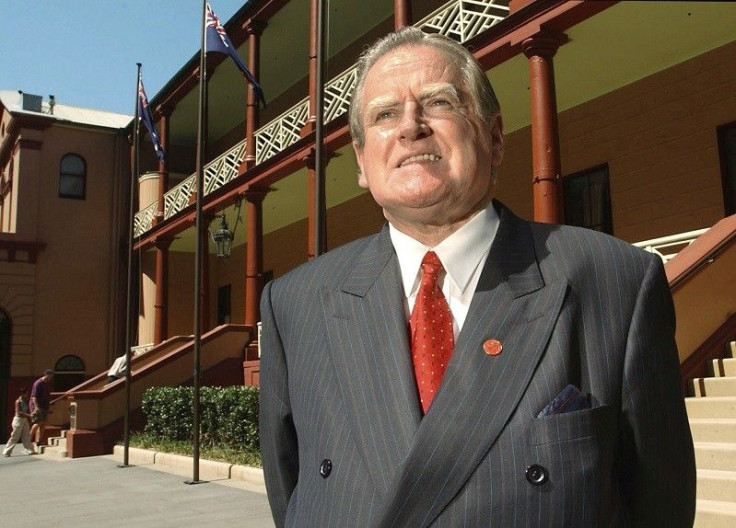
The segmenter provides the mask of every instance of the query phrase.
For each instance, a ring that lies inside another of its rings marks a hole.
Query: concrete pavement
[[[153,464],[130,465],[124,468],[118,467],[119,459],[111,455],[73,459],[59,459],[44,455],[27,456],[19,454],[22,449],[17,448],[11,457],[0,457],[0,484],[4,492],[0,502],[0,526],[27,527],[128,527],[132,526],[153,527],[209,526],[220,527],[274,528],[266,496],[261,487],[231,479],[214,479],[202,484],[188,485],[183,481],[191,478],[191,473],[183,475],[161,470]]]

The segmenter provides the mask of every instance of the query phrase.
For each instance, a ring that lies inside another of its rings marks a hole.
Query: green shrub
[[[203,446],[218,446],[249,451],[259,451],[258,422],[258,388],[232,385],[231,387],[201,387],[200,392],[200,441]],[[142,403],[142,409],[146,419],[145,433],[155,438],[173,441],[191,441],[193,425],[192,403],[193,387],[152,387],[145,391]]]

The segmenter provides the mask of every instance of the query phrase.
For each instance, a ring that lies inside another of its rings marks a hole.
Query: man
[[[524,222],[493,199],[496,170],[504,155],[500,108],[483,70],[466,50],[449,39],[406,27],[380,40],[361,57],[349,119],[361,182],[383,209],[388,225],[378,235],[350,243],[306,264],[266,286],[262,297],[261,442],[266,483],[276,525],[305,527],[654,526],[691,526],[694,515],[694,454],[680,387],[671,297],[660,259],[610,237],[584,229]]]
[[[50,400],[51,386],[54,376],[54,372],[50,369],[46,369],[43,376],[37,379],[32,386],[30,408],[33,424],[31,428],[31,438],[38,445],[45,445],[46,440],[45,433],[45,426],[50,405]]]

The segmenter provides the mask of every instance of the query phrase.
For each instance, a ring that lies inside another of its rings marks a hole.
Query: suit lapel
[[[529,226],[500,206],[502,210],[500,227],[483,271],[466,320],[441,386],[428,413],[422,421],[405,462],[390,490],[389,501],[381,526],[428,526],[465,484],[500,434],[519,402],[545,349],[568,287],[565,283],[545,285],[540,273]],[[504,345],[500,355],[490,356],[483,351],[483,343],[489,339],[496,339]]]
[[[396,256],[386,227],[366,248],[356,260],[353,270],[340,289],[324,293],[325,317],[327,324],[331,355],[336,369],[342,395],[346,404],[355,438],[377,490],[384,493],[408,452],[421,418],[410,359],[403,293]]]

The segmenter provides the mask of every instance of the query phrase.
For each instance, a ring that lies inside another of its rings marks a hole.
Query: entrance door
[[[11,363],[12,325],[11,320],[5,312],[0,309],[0,430],[3,436],[1,442],[5,439],[10,424],[9,420],[8,407],[8,387],[11,369]]]

